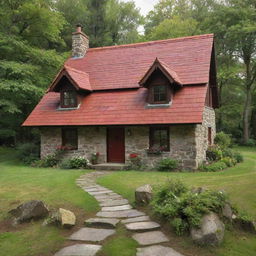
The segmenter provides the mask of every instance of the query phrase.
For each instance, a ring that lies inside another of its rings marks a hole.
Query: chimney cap
[[[77,24],[76,27],[76,32],[81,33],[82,31],[82,25],[81,24]]]

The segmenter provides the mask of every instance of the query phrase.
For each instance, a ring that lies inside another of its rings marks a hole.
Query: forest
[[[0,145],[9,145],[13,146],[28,141],[38,142],[38,130],[20,127],[22,123],[40,99],[58,71],[70,54],[71,46],[71,35],[77,24],[81,24],[85,33],[90,37],[90,47],[108,46],[202,34],[207,33],[214,33],[218,75],[219,101],[219,107],[217,111],[217,129],[232,135],[236,142],[245,145],[256,145],[256,137],[256,0],[160,0],[144,18],[133,1],[105,0],[0,0]]]

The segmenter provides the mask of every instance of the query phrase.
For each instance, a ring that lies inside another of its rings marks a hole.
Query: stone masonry
[[[159,155],[148,155],[146,150],[149,146],[149,126],[130,126],[125,128],[125,157],[127,162],[131,153],[135,153],[139,154],[145,164],[150,168],[154,166],[154,164],[162,158],[170,157],[179,160],[182,168],[189,169],[194,169],[206,159],[206,152],[208,145],[208,127],[212,127],[212,142],[216,134],[215,119],[215,113],[213,109],[208,107],[205,107],[202,124],[170,125],[170,152],[166,152]],[[106,127],[78,127],[78,150],[73,150],[66,153],[66,157],[75,156],[84,156],[90,160],[93,153],[100,152],[99,163],[105,163],[107,160]],[[61,128],[41,128],[41,157],[43,157],[54,152],[58,146],[61,146]]]

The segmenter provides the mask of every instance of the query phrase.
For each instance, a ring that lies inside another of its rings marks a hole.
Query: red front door
[[[107,154],[108,162],[117,163],[124,163],[125,161],[125,137],[124,128],[114,127],[112,128],[108,128],[107,133]]]

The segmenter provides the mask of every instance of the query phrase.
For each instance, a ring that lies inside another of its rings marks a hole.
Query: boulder
[[[76,217],[73,212],[70,211],[62,208],[59,208],[58,210],[52,213],[50,217],[46,220],[44,221],[43,226],[50,225],[50,224],[59,225],[65,228],[69,228],[74,226],[76,222]]]
[[[135,199],[137,204],[141,205],[145,205],[149,204],[152,199],[153,195],[152,189],[151,185],[147,184],[147,185],[142,186],[136,189],[135,194]]]
[[[232,221],[233,219],[234,214],[232,209],[229,203],[226,203],[223,208],[222,211],[222,215],[229,220]]]
[[[15,217],[14,222],[14,224],[23,223],[23,222],[27,222],[33,219],[33,220],[40,219],[46,217],[49,213],[49,211],[47,207],[42,201],[36,200],[31,200],[20,205],[16,208],[9,211],[9,213]]]
[[[249,232],[255,234],[256,234],[256,221],[251,220],[239,217],[238,215],[235,219],[233,219],[235,226],[236,226],[240,229],[244,231]]]
[[[200,228],[196,229],[197,228],[192,228],[190,233],[191,233],[192,240],[196,243],[202,246],[217,246],[222,242],[224,235],[225,227],[223,223],[215,213],[209,213],[203,217],[200,224]]]

